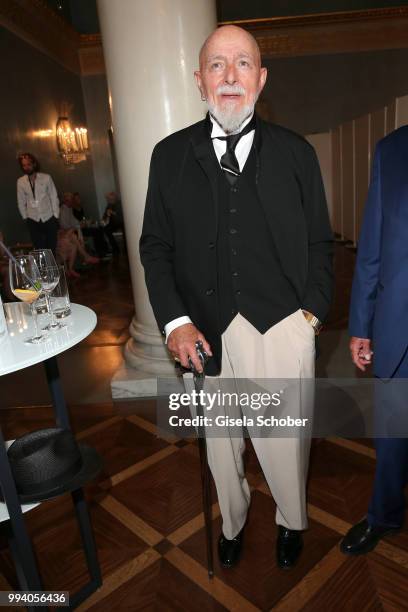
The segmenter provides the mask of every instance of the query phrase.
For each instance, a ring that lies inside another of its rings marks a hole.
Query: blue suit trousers
[[[404,489],[408,482],[408,439],[400,437],[377,437],[375,441],[376,455],[376,469],[374,487],[367,517],[369,524],[390,527],[400,527],[403,523],[405,508],[405,500]],[[394,412],[394,422],[392,428],[393,436],[398,430],[398,426],[405,427],[408,417],[408,395],[406,391],[408,387],[408,380],[401,385],[395,384],[392,388],[394,392],[389,391],[389,397],[398,396],[392,407],[385,404],[379,409],[386,413],[379,417],[389,418],[390,410]],[[408,378],[408,350],[407,350],[391,380],[398,378]]]

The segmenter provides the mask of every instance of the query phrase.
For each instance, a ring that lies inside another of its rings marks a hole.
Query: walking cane
[[[200,424],[197,429],[201,472],[202,493],[204,517],[206,536],[207,561],[208,573],[210,578],[214,576],[213,561],[212,534],[211,487],[211,482],[210,471],[208,463],[206,438],[204,425]],[[197,353],[203,368],[202,372],[197,371],[190,357],[189,362],[193,377],[195,389],[198,395],[204,386],[205,376],[204,368],[208,360],[208,356],[204,349],[201,341],[196,341],[196,347]],[[197,415],[199,418],[199,423],[203,423],[204,412],[200,399],[197,403]]]

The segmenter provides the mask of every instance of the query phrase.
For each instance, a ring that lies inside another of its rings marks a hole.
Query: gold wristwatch
[[[320,332],[323,326],[322,322],[314,315],[310,312],[305,310],[302,310],[303,313],[307,322],[312,326],[314,330],[317,336]]]

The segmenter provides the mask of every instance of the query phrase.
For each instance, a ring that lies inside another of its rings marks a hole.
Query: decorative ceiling
[[[99,25],[97,11],[96,0],[45,0],[48,5],[57,13],[67,20],[79,34],[91,34],[99,32]]]
[[[258,19],[324,13],[366,10],[380,8],[388,8],[396,6],[408,6],[408,0],[310,0],[306,1],[298,0],[217,0],[218,22]],[[96,0],[44,0],[52,9],[63,17],[81,34],[91,34],[99,32],[99,27]]]
[[[217,0],[218,16],[219,22],[256,19],[276,17],[295,16],[323,13],[328,13],[348,11],[356,11],[408,5],[408,0],[313,0],[309,0],[305,3],[304,0]]]

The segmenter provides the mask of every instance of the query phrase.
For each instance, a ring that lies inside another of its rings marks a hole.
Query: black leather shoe
[[[223,567],[227,568],[231,568],[236,565],[240,557],[241,553],[243,539],[243,535],[244,529],[242,529],[236,537],[231,540],[227,540],[222,532],[218,541],[218,553],[220,562]]]
[[[366,518],[352,527],[348,532],[340,544],[340,549],[344,554],[353,555],[359,555],[367,553],[373,550],[382,538],[387,535],[400,532],[400,528],[394,528],[378,526],[370,526]]]
[[[279,525],[278,527],[277,550],[277,562],[279,567],[283,569],[289,569],[295,564],[303,548],[303,540],[301,531],[291,530]]]

